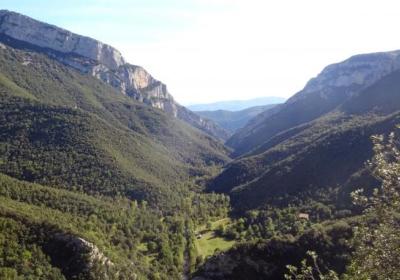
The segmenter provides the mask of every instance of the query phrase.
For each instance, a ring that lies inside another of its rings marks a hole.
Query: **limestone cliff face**
[[[283,104],[271,110],[264,112],[249,122],[245,127],[238,131],[227,141],[227,145],[235,149],[235,156],[239,156],[252,150],[256,151],[259,148],[273,137],[287,130],[314,120],[336,109],[350,99],[362,95],[367,88],[371,86],[384,77],[400,69],[400,51],[387,52],[356,55],[342,62],[327,66],[318,76],[310,80],[302,90],[294,95]]]
[[[0,9],[0,41],[6,45],[43,52],[55,59],[84,73],[92,75],[118,89],[123,93],[139,101],[164,111],[171,116],[176,117],[213,136],[224,140],[229,136],[227,132],[211,121],[202,118],[174,101],[165,84],[153,78],[144,68],[126,63],[120,52],[112,47],[91,38],[78,35],[64,29],[35,20],[20,14]]]
[[[290,103],[306,97],[311,94],[319,94],[321,97],[328,98],[330,94],[334,94],[338,88],[345,89],[348,97],[373,84],[380,79],[396,70],[400,69],[400,51],[393,51],[391,52],[387,52],[367,54],[357,55],[339,63],[329,65],[316,77],[310,80],[302,91],[291,98],[288,103]]]
[[[20,14],[2,10],[0,13],[0,33],[4,34],[15,39],[28,42],[39,47],[47,48],[67,54],[71,53],[85,57],[99,62],[100,63],[113,70],[126,63],[125,62],[120,52],[108,45],[87,37],[77,35],[69,31],[50,25],[42,23]]]

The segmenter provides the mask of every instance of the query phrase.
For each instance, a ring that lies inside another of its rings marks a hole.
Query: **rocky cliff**
[[[0,42],[17,48],[30,49],[44,53],[80,71],[94,76],[118,89],[123,93],[130,96],[138,101],[160,109],[172,116],[178,118],[207,133],[221,139],[228,138],[228,133],[210,120],[204,119],[174,101],[165,84],[155,79],[142,67],[128,64],[119,51],[112,47],[91,38],[75,34],[64,29],[35,20],[23,15],[5,10],[0,10]]]
[[[365,89],[371,86],[384,77],[400,69],[400,51],[387,52],[356,55],[342,62],[327,66],[318,76],[310,80],[303,89],[292,97],[284,104],[269,111],[264,112],[248,123],[249,124],[237,132],[227,141],[227,145],[235,149],[235,156],[241,155],[255,149],[276,135],[289,129],[309,122],[316,119],[340,106],[351,98],[363,93]]]
[[[399,69],[400,69],[400,51],[393,51],[391,52],[386,52],[366,54],[357,55],[339,63],[332,64],[324,68],[322,72],[316,77],[312,79],[308,82],[303,90],[288,100],[289,104],[305,97],[310,94],[317,94],[324,98],[328,98],[330,93],[334,93],[337,88],[343,88],[347,89],[347,98],[355,94],[361,90],[370,86],[383,77]]]

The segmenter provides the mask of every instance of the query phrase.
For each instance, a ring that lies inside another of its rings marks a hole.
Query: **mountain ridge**
[[[217,140],[184,122],[150,106],[146,105],[124,95],[117,94],[117,90],[95,78],[82,73],[44,55],[14,49],[8,47],[0,50],[0,94],[2,101],[0,108],[0,118],[3,118],[1,140],[7,147],[3,152],[0,167],[4,173],[21,178],[39,180],[44,178],[43,174],[49,175],[47,181],[52,177],[59,177],[59,184],[69,188],[75,179],[65,177],[80,171],[73,167],[84,164],[79,159],[85,156],[87,164],[92,165],[91,170],[85,170],[86,174],[99,171],[95,177],[102,178],[102,184],[78,183],[88,190],[104,185],[110,188],[115,180],[125,180],[124,186],[141,187],[151,193],[152,185],[158,188],[175,183],[189,174],[199,173],[198,166],[214,162],[218,164],[228,160],[222,144]],[[64,163],[55,161],[52,166],[45,168],[46,155],[52,156],[53,152],[59,153],[58,158],[65,158]],[[28,156],[33,166],[24,166]],[[61,172],[58,168],[70,168],[69,173]],[[38,152],[47,144],[50,151]],[[107,172],[114,173],[113,179],[108,177]],[[65,149],[74,150],[75,143],[75,153],[69,153]],[[18,145],[12,139],[22,142]],[[125,176],[118,175],[121,171]],[[31,63],[25,65],[26,60]],[[81,178],[82,174],[74,178]]]
[[[308,192],[310,197],[319,188],[336,188],[341,197],[347,197],[357,175],[365,171],[364,163],[372,156],[372,144],[370,137],[375,134],[385,134],[393,130],[399,120],[400,102],[400,51],[395,52],[360,55],[355,56],[341,64],[326,67],[317,79],[312,79],[303,91],[291,98],[284,104],[263,112],[241,129],[228,141],[235,150],[236,159],[227,165],[225,169],[210,182],[210,190],[230,194],[233,204],[238,209],[257,208],[269,203],[278,205],[289,203]],[[363,184],[367,189],[372,181],[366,180]],[[241,134],[245,134],[244,138],[240,139]],[[232,140],[239,140],[235,144]]]
[[[282,103],[286,101],[286,98],[270,96],[265,97],[260,97],[251,99],[243,100],[232,100],[222,101],[210,103],[200,104],[195,104],[186,106],[193,111],[214,111],[218,110],[237,111],[243,110],[251,107],[269,105]]]
[[[0,243],[1,258],[0,278],[8,277],[26,279],[109,279],[117,275],[122,279],[149,279],[159,274],[178,279],[183,269],[183,253],[186,248],[185,222],[188,218],[202,221],[210,215],[220,215],[213,207],[220,211],[228,201],[222,196],[201,193],[202,187],[194,182],[208,176],[229,160],[228,151],[222,142],[181,120],[118,91],[118,89],[47,54],[30,48],[14,48],[8,41],[0,44]],[[194,205],[199,211],[189,211],[185,205]]]
[[[290,98],[275,111],[271,114],[264,118],[261,118],[240,130],[227,140],[227,145],[235,150],[234,156],[239,156],[249,152],[257,147],[274,135],[292,127],[309,122],[333,110],[342,103],[346,99],[359,93],[385,76],[399,69],[400,69],[400,51],[386,52],[358,55],[350,57],[342,62],[333,64],[325,67],[319,75],[309,81],[303,89]]]
[[[91,38],[79,35],[58,27],[41,22],[17,13],[5,10],[0,10],[0,42],[24,49],[34,49],[42,52],[84,73],[91,75],[116,88],[122,93],[129,96],[138,101],[162,110],[171,116],[176,117],[209,134],[220,139],[225,140],[229,135],[226,131],[207,119],[203,119],[176,102],[168,91],[166,85],[155,79],[142,67],[127,63],[120,52],[113,47]]]
[[[197,114],[205,118],[210,119],[225,129],[233,133],[247,124],[248,121],[265,111],[277,106],[276,104],[268,104],[270,105],[265,105],[250,107],[242,110],[236,111],[223,110],[207,111],[196,111],[196,115]]]
[[[164,84],[153,77],[142,67],[127,63],[117,50],[98,41],[10,12],[0,12],[0,279],[69,280],[150,279],[154,280],[183,279],[215,280],[238,279],[284,279],[289,265],[303,267],[309,250],[319,255],[313,261],[323,270],[330,269],[343,274],[351,263],[355,246],[351,241],[355,228],[371,217],[372,225],[377,221],[370,210],[363,218],[361,206],[352,204],[350,193],[363,186],[367,197],[380,185],[379,178],[373,177],[374,151],[381,149],[370,140],[373,135],[389,135],[400,121],[400,51],[355,56],[341,63],[328,66],[301,91],[286,102],[262,111],[249,121],[227,142],[236,150],[231,150],[216,138],[219,130],[206,118],[200,117],[176,103]],[[394,170],[393,182],[398,179]],[[243,111],[230,113],[242,115]]]

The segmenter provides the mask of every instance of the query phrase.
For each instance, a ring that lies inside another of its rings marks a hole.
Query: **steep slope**
[[[321,269],[332,268],[339,274],[345,271],[351,257],[352,248],[348,245],[358,242],[351,239],[352,231],[360,221],[360,209],[351,203],[350,192],[363,187],[368,194],[382,183],[369,173],[374,166],[365,164],[373,155],[371,136],[378,134],[387,134],[393,131],[400,121],[400,70],[394,70],[364,89],[347,97],[334,109],[311,121],[292,127],[274,135],[228,165],[223,172],[210,183],[211,190],[228,193],[237,215],[232,225],[222,229],[222,236],[231,239],[243,241],[230,250],[207,259],[197,272],[195,279],[284,279],[288,263],[300,267],[300,261],[305,258],[305,250],[317,251],[318,257],[317,261]],[[251,124],[275,114],[279,107],[259,115]],[[312,229],[305,230],[310,224]]]
[[[232,133],[246,125],[250,119],[252,119],[259,114],[267,110],[276,106],[277,105],[267,105],[263,106],[257,106],[238,111],[219,110],[213,111],[195,111],[195,113],[205,118],[213,121],[223,128]]]
[[[203,174],[202,166],[210,164],[221,164],[227,160],[226,151],[222,144],[176,118],[172,118],[163,112],[119,94],[112,88],[92,77],[84,75],[40,54],[16,50],[8,46],[0,50],[0,93],[2,102],[0,106],[1,130],[1,170],[10,175],[25,180],[81,189],[91,193],[114,194],[121,191],[135,198],[145,198],[162,206],[159,198],[165,202],[172,191],[171,187],[179,183],[190,174]]]
[[[203,119],[184,107],[176,103],[168,91],[166,85],[155,79],[145,70],[141,67],[126,63],[120,52],[110,46],[93,39],[75,34],[55,26],[40,22],[20,14],[0,9],[0,42],[18,48],[32,50],[43,53],[86,74],[91,75],[105,82],[114,87],[124,94],[136,100],[162,110],[171,116],[176,117],[213,136],[223,139],[228,137],[227,132],[208,120]]]
[[[159,216],[143,205],[121,198],[102,198],[85,195],[81,193],[33,184],[11,178],[0,173],[0,252],[2,252],[2,262],[0,268],[0,276],[4,279],[47,279],[109,279],[117,275],[123,279],[147,279],[156,273],[178,275],[168,270],[172,267],[164,263],[164,256],[157,257],[150,267],[147,263],[148,259],[143,251],[138,250],[139,245],[148,241],[143,240],[143,236],[151,240],[165,236],[175,237],[176,233],[170,232],[170,227],[176,227],[176,221],[161,222]],[[175,248],[174,253],[179,254]]]
[[[343,62],[327,66],[316,78],[309,81],[303,90],[293,96],[284,104],[271,114],[267,114],[264,118],[260,117],[239,131],[227,141],[227,145],[233,148],[235,156],[239,156],[248,152],[267,141],[276,135],[286,130],[311,121],[335,109],[349,98],[359,93],[385,76],[400,68],[400,51],[392,51],[394,52],[367,54],[354,56]]]
[[[337,192],[342,193],[341,197],[348,197],[349,193],[359,185],[352,182],[365,168],[364,164],[372,155],[372,144],[369,136],[377,134],[390,132],[400,120],[400,113],[386,118],[373,117],[369,118],[356,118],[345,121],[334,118],[327,122],[322,122],[317,124],[296,136],[270,148],[264,153],[244,158],[231,164],[212,182],[211,189],[215,191],[229,193],[233,204],[236,210],[246,210],[256,208],[267,204],[284,206],[290,203],[296,203],[312,198],[322,189],[326,189],[326,195],[329,196],[329,192]],[[339,204],[344,201],[334,201]],[[335,125],[335,129],[329,128]]]
[[[326,190],[326,195],[330,192],[339,193],[337,204],[344,203],[340,198],[348,197],[348,193],[357,186],[360,173],[365,180],[361,183],[366,186],[374,181],[369,181],[364,171],[364,164],[372,155],[372,144],[369,136],[391,132],[399,121],[400,113],[400,71],[393,66],[393,61],[384,58],[397,56],[397,52],[379,55],[384,61],[377,60],[374,54],[372,61],[379,64],[385,62],[390,65],[380,68],[385,74],[388,68],[394,70],[362,90],[344,96],[339,91],[340,100],[336,99],[338,103],[335,109],[311,121],[296,125],[270,136],[264,136],[263,140],[257,139],[259,144],[248,153],[227,166],[225,170],[211,182],[210,188],[215,191],[230,193],[234,205],[239,211],[258,207],[266,204],[285,205],[313,197],[321,188]],[[265,111],[267,121],[289,120],[289,115],[282,115],[282,112],[289,112],[287,108],[277,113]],[[296,100],[311,100],[303,96],[294,96],[291,100],[296,107],[300,105]],[[320,92],[329,92],[331,81],[325,81],[329,89],[320,88]],[[304,115],[309,115],[310,106],[307,106],[298,112],[308,111]],[[266,123],[264,127],[272,129],[273,125]],[[333,100],[328,95],[324,102]],[[378,77],[382,74],[375,73],[372,77]],[[284,107],[290,107],[290,103],[285,103]],[[356,59],[365,57],[359,55]],[[313,114],[319,110],[312,110]],[[355,75],[349,72],[350,76]]]
[[[186,224],[192,220],[204,222],[214,211],[222,209],[227,202],[224,196],[194,192],[200,187],[194,185],[193,179],[210,174],[209,166],[222,165],[229,161],[228,151],[220,141],[170,114],[126,95],[103,81],[67,65],[47,53],[4,43],[0,45],[0,279],[116,279],[177,279],[181,277],[185,261],[183,257],[189,237]]]

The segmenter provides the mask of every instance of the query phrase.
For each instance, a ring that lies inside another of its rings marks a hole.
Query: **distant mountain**
[[[218,110],[237,111],[246,109],[252,107],[262,106],[266,105],[283,103],[287,99],[279,97],[259,97],[261,98],[256,98],[248,100],[240,100],[224,101],[206,104],[196,104],[187,106],[190,110],[195,111],[214,111]]]
[[[196,111],[196,114],[200,115],[200,116],[213,121],[223,128],[232,133],[241,128],[245,126],[248,122],[250,120],[259,114],[263,112],[276,106],[275,104],[270,104],[272,105],[257,106],[238,111],[219,110],[213,111]]]
[[[204,120],[189,110],[175,102],[172,96],[168,91],[166,85],[155,79],[142,67],[127,63],[119,51],[108,45],[88,37],[78,35],[58,27],[35,20],[23,15],[5,10],[0,10],[0,42],[18,48],[44,53],[57,60],[84,73],[91,75],[110,85],[133,99],[164,111],[170,115],[176,117],[213,136],[223,139],[228,137],[228,133],[210,121]]]
[[[227,142],[234,150],[234,155],[241,156],[231,163],[211,182],[210,187],[213,191],[229,193],[236,209],[256,208],[266,204],[283,204],[297,200],[302,196],[310,197],[321,189],[336,189],[347,198],[352,187],[361,185],[357,181],[361,173],[364,181],[369,177],[364,174],[364,162],[372,156],[371,135],[390,132],[400,120],[400,51],[355,56],[343,62],[326,67],[319,76],[311,80],[302,91],[292,97],[284,104],[263,112],[232,136]],[[363,185],[367,186],[368,182],[363,181]]]

